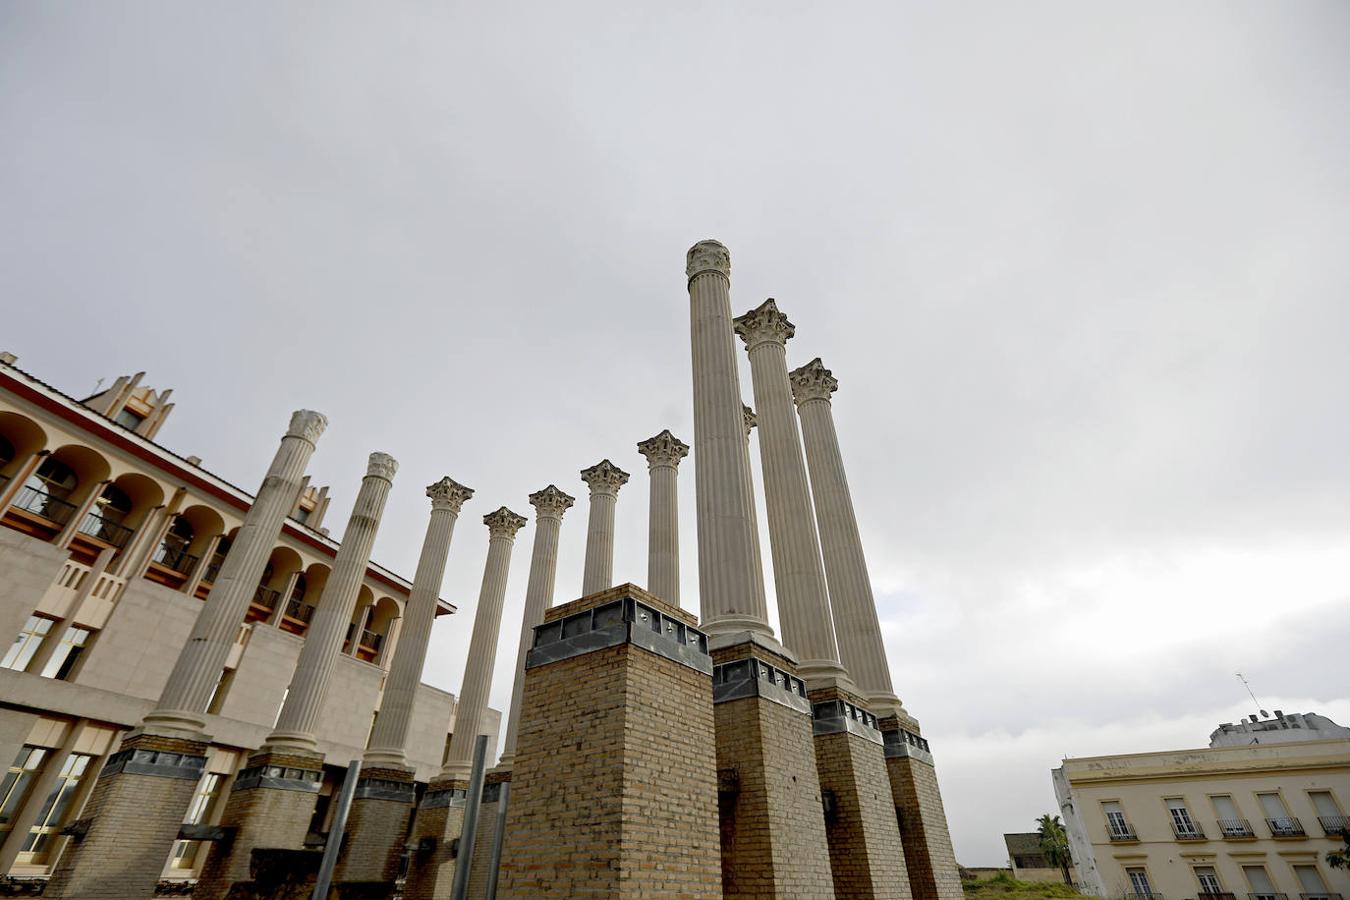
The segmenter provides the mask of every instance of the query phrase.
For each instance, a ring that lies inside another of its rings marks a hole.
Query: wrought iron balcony
[[[1342,895],[1339,893],[1300,893],[1300,900],[1342,900]]]
[[[125,547],[133,533],[132,529],[118,522],[113,521],[95,511],[89,511],[85,516],[78,528],[79,532],[120,549]]]
[[[1285,816],[1287,817],[1267,818],[1266,822],[1271,832],[1272,836],[1278,838],[1305,837],[1306,833],[1298,818]]]
[[[298,599],[293,598],[287,602],[285,613],[286,616],[304,623],[308,624],[311,620],[315,610],[313,605],[305,603]]]
[[[1203,841],[1208,839],[1199,825],[1193,824],[1188,828],[1182,826],[1175,822],[1172,822],[1172,828],[1175,838],[1179,841]]]
[[[1248,900],[1288,900],[1286,893],[1248,893]]]
[[[166,541],[158,547],[153,557],[154,562],[185,576],[190,573],[200,558],[187,552],[187,544],[172,544]]]
[[[1319,816],[1319,822],[1326,836],[1331,837],[1343,837],[1350,834],[1350,817],[1344,816]]]
[[[31,485],[25,485],[20,488],[11,507],[42,517],[55,525],[64,526],[70,521],[77,509],[76,505],[65,500],[54,496],[45,490]]]
[[[225,554],[221,553],[215,553],[211,558],[201,579],[202,583],[213,585],[219,576],[222,567],[225,560]]]
[[[1111,842],[1137,842],[1138,838],[1133,826],[1127,824],[1123,825],[1108,825],[1108,837]],[[1160,895],[1150,895],[1156,897]]]
[[[1240,818],[1218,819],[1217,824],[1223,839],[1229,840],[1255,839],[1255,834],[1248,820]]]
[[[255,591],[253,602],[256,605],[266,609],[270,612],[275,611],[280,598],[280,592],[276,590],[267,588],[260,585]]]
[[[360,642],[360,646],[378,652],[382,645],[384,639],[384,635],[367,629],[362,631]]]
[[[1197,896],[1197,900],[1236,900],[1236,894],[1231,892],[1210,892],[1200,891]]]

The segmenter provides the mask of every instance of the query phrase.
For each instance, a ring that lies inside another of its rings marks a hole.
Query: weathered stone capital
[[[286,436],[300,438],[314,445],[327,427],[328,421],[324,415],[314,411],[301,409],[293,412]]]
[[[799,406],[809,401],[816,400],[829,401],[831,394],[838,389],[838,381],[833,376],[830,370],[824,367],[821,360],[818,356],[810,362],[790,372],[789,377],[795,402]]]
[[[484,523],[488,526],[491,538],[504,538],[510,540],[514,540],[516,534],[527,522],[526,518],[514,513],[504,506],[484,517]]]
[[[432,501],[432,509],[448,509],[458,514],[463,504],[473,496],[474,490],[456,482],[447,476],[426,488],[426,494]]]
[[[728,249],[718,241],[711,239],[698,242],[687,251],[686,275],[689,280],[705,272],[717,273],[729,279],[730,269],[730,258]]]
[[[368,462],[367,477],[379,477],[391,482],[397,472],[398,462],[389,454],[377,451],[370,454]]]
[[[681,460],[687,456],[690,450],[689,446],[677,438],[668,429],[636,445],[640,452],[648,461],[650,469],[662,466],[676,468]]]
[[[619,488],[629,480],[629,475],[610,462],[607,458],[599,463],[580,472],[582,480],[587,483],[591,490],[592,495],[599,494],[606,494],[617,495]]]
[[[743,404],[742,407],[745,436],[748,438],[751,431],[757,426],[757,414],[747,405]]]
[[[795,328],[785,315],[779,311],[774,300],[770,298],[758,307],[733,320],[736,332],[745,343],[748,350],[752,350],[762,344],[770,342],[782,345],[795,334]]]
[[[566,510],[573,506],[575,499],[552,484],[545,488],[529,495],[529,502],[537,510],[537,518],[551,517],[561,519]]]

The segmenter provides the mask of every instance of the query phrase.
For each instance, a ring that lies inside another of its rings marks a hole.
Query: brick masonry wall
[[[890,758],[886,763],[894,804],[898,810],[902,824],[902,837],[912,893],[916,900],[963,900],[963,891],[934,767],[921,761],[907,758]]]
[[[410,819],[414,810],[412,803],[373,798],[361,798],[353,801],[349,814],[342,850],[334,875],[334,882],[393,882],[397,876],[398,863]]]
[[[451,807],[420,808],[416,814],[411,842],[416,846],[425,838],[432,838],[435,842],[434,849],[429,852],[414,851],[404,889],[404,900],[445,900],[450,897],[453,883],[455,860],[450,854],[451,843],[461,834],[464,810],[463,805]],[[463,782],[447,782],[433,781],[429,787],[428,792],[448,783],[463,784]]]

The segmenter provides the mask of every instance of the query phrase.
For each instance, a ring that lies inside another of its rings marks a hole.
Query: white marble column
[[[483,711],[486,707],[491,684],[512,551],[516,534],[528,520],[503,507],[483,518],[491,536],[461,690],[457,699],[454,728],[445,764],[440,775],[446,778],[467,778],[470,773],[474,740],[479,733]]]
[[[590,503],[581,597],[613,587],[615,508],[619,488],[628,481],[629,475],[606,459],[581,472],[581,477],[590,487]]]
[[[409,768],[406,747],[416,693],[420,682],[454,528],[463,503],[472,497],[472,490],[446,477],[425,489],[432,508],[410,594],[404,613],[400,635],[388,672],[379,710],[364,756],[364,764],[369,767]]]
[[[285,518],[295,501],[304,470],[328,421],[322,414],[303,410],[295,412],[264,480],[237,533],[211,591],[178,658],[154,711],[145,718],[144,726],[199,736],[204,725],[206,708],[221,674]]]
[[[689,454],[689,446],[673,436],[669,429],[638,444],[638,448],[649,464],[650,491],[649,500],[649,562],[647,591],[677,606],[680,602],[678,490],[678,463]]]
[[[839,384],[819,358],[789,373],[801,423],[835,627],[842,662],[879,717],[906,714],[898,696],[894,693],[870,578],[833,420],[831,396]]]
[[[530,495],[529,500],[536,510],[535,528],[531,562],[525,597],[521,632],[515,664],[515,675],[504,748],[498,770],[512,769],[521,706],[526,657],[533,644],[534,627],[542,623],[545,610],[551,605],[554,595],[560,527],[563,515],[574,503],[575,499],[552,484]]]
[[[712,239],[695,244],[688,252],[686,270],[690,298],[694,415],[694,446],[699,572],[699,596],[703,629],[714,635],[747,631],[772,638],[755,522],[748,447],[746,442],[729,293],[730,258],[726,247]]]
[[[771,299],[735,321],[736,332],[745,343],[749,354],[757,415],[770,543],[783,644],[800,656],[799,672],[809,682],[846,676],[838,658],[827,587],[812,507],[808,479],[786,366],[785,345],[795,329]]]
[[[366,573],[381,517],[397,468],[397,462],[388,454],[377,452],[370,455],[367,473],[363,480],[330,573],[306,634],[285,701],[273,731],[264,741],[263,749],[308,752],[316,751],[315,726],[322,709],[328,683],[340,655],[347,627],[351,622],[361,585]]]

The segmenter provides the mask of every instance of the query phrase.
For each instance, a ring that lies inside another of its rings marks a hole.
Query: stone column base
[[[807,897],[831,900],[834,894],[812,735],[811,707],[793,661],[751,640],[716,647],[711,653],[715,664],[713,693],[719,790],[719,809],[723,896],[729,900],[771,897]]]
[[[153,894],[205,767],[208,742],[141,732],[129,735],[105,763],[79,825],[87,824],[83,837],[72,836],[44,892],[44,897],[77,900],[144,900]]]
[[[437,778],[430,783],[417,810],[410,842],[413,848],[404,889],[404,900],[447,900],[451,896],[457,852],[456,844],[462,830],[468,784],[465,779]]]
[[[810,692],[813,709],[816,759],[825,806],[825,819],[836,896],[874,900],[910,900],[911,896],[903,851],[884,758],[883,739],[875,716],[866,710],[860,697],[835,686]]]
[[[358,781],[343,838],[343,844],[333,879],[335,887],[353,883],[345,893],[359,892],[364,896],[375,897],[379,892],[376,885],[387,884],[384,896],[392,893],[415,802],[414,772],[408,769],[380,767],[363,767]]]
[[[897,810],[912,896],[917,900],[963,900],[964,895],[928,742],[920,736],[917,722],[908,718],[887,717],[879,722],[883,734],[887,769],[894,804]]]
[[[466,900],[485,900],[488,879],[493,853],[497,819],[500,808],[501,786],[511,781],[511,771],[490,773],[486,775],[483,796],[477,825]],[[510,802],[508,794],[508,807]]]
[[[253,888],[255,850],[302,851],[322,780],[323,758],[316,754],[262,751],[252,756],[236,778],[221,818],[221,826],[234,829],[233,841],[217,843],[210,853],[193,892],[193,900],[222,900],[227,896],[248,897]]]

